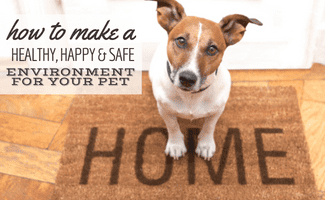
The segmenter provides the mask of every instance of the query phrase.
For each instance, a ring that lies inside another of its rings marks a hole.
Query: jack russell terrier
[[[250,23],[261,25],[263,24],[256,19],[250,19],[245,16],[237,14],[226,16],[218,23],[206,19],[193,16],[187,16],[181,4],[174,0],[153,0],[157,2],[157,15],[158,23],[168,32],[168,38],[167,45],[159,46],[152,60],[149,72],[149,76],[152,83],[153,93],[157,101],[157,105],[159,112],[167,127],[168,133],[168,139],[165,152],[175,159],[178,159],[185,154],[187,150],[184,143],[184,137],[180,130],[177,117],[183,118],[191,120],[199,118],[206,118],[201,131],[198,136],[198,142],[196,150],[197,156],[202,156],[205,160],[209,160],[214,155],[216,147],[214,140],[215,125],[223,112],[230,93],[231,83],[230,73],[224,66],[220,65],[222,58],[227,47],[240,41],[245,33],[245,27]]]

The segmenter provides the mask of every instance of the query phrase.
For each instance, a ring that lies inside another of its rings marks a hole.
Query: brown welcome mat
[[[216,153],[211,162],[205,161],[194,153],[197,142],[197,135],[203,123],[202,119],[194,121],[179,120],[183,132],[185,136],[188,152],[185,157],[176,161],[164,155],[164,150],[167,139],[167,134],[164,122],[159,115],[148,78],[143,78],[143,95],[80,96],[76,98],[70,111],[71,119],[69,130],[56,183],[56,188],[52,199],[195,199],[317,199],[317,195],[314,178],[312,172],[300,114],[295,89],[290,87],[273,87],[269,88],[251,87],[233,87],[225,111],[216,125],[215,139],[217,144]]]

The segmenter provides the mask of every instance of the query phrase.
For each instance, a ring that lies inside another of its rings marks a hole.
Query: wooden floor
[[[31,199],[50,199],[54,186],[56,175],[59,168],[59,162],[68,126],[69,117],[68,112],[73,100],[73,95],[4,95],[0,97],[0,199],[4,200]],[[312,167],[314,172],[319,192],[325,194],[325,66],[318,64],[314,64],[310,70],[291,70],[231,71],[233,85],[256,86],[264,87],[279,86],[291,86],[295,87],[298,93],[299,102],[307,140],[309,146],[312,163]]]

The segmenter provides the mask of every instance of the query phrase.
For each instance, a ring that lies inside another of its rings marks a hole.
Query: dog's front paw
[[[196,154],[197,152],[198,156],[202,156],[205,160],[211,161],[210,160],[213,156],[216,150],[216,146],[213,138],[211,139],[205,138],[201,138],[203,139],[199,140],[198,145],[196,149]]]
[[[165,152],[166,155],[170,155],[172,157],[176,160],[177,160],[182,156],[184,156],[187,151],[187,150],[185,146],[184,141],[181,139],[180,139],[177,141],[168,140],[166,147]]]

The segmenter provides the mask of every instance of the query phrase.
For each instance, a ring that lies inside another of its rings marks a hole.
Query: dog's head
[[[189,91],[199,91],[206,82],[209,76],[214,74],[221,62],[225,51],[228,46],[235,44],[240,41],[243,37],[248,23],[262,25],[262,23],[256,19],[251,19],[243,15],[235,14],[224,17],[218,24],[214,22],[203,18],[188,16],[185,13],[183,6],[174,0],[154,0],[158,2],[157,7],[157,15],[158,23],[167,31],[168,35],[167,54],[171,69],[170,77],[175,85],[184,90]]]

